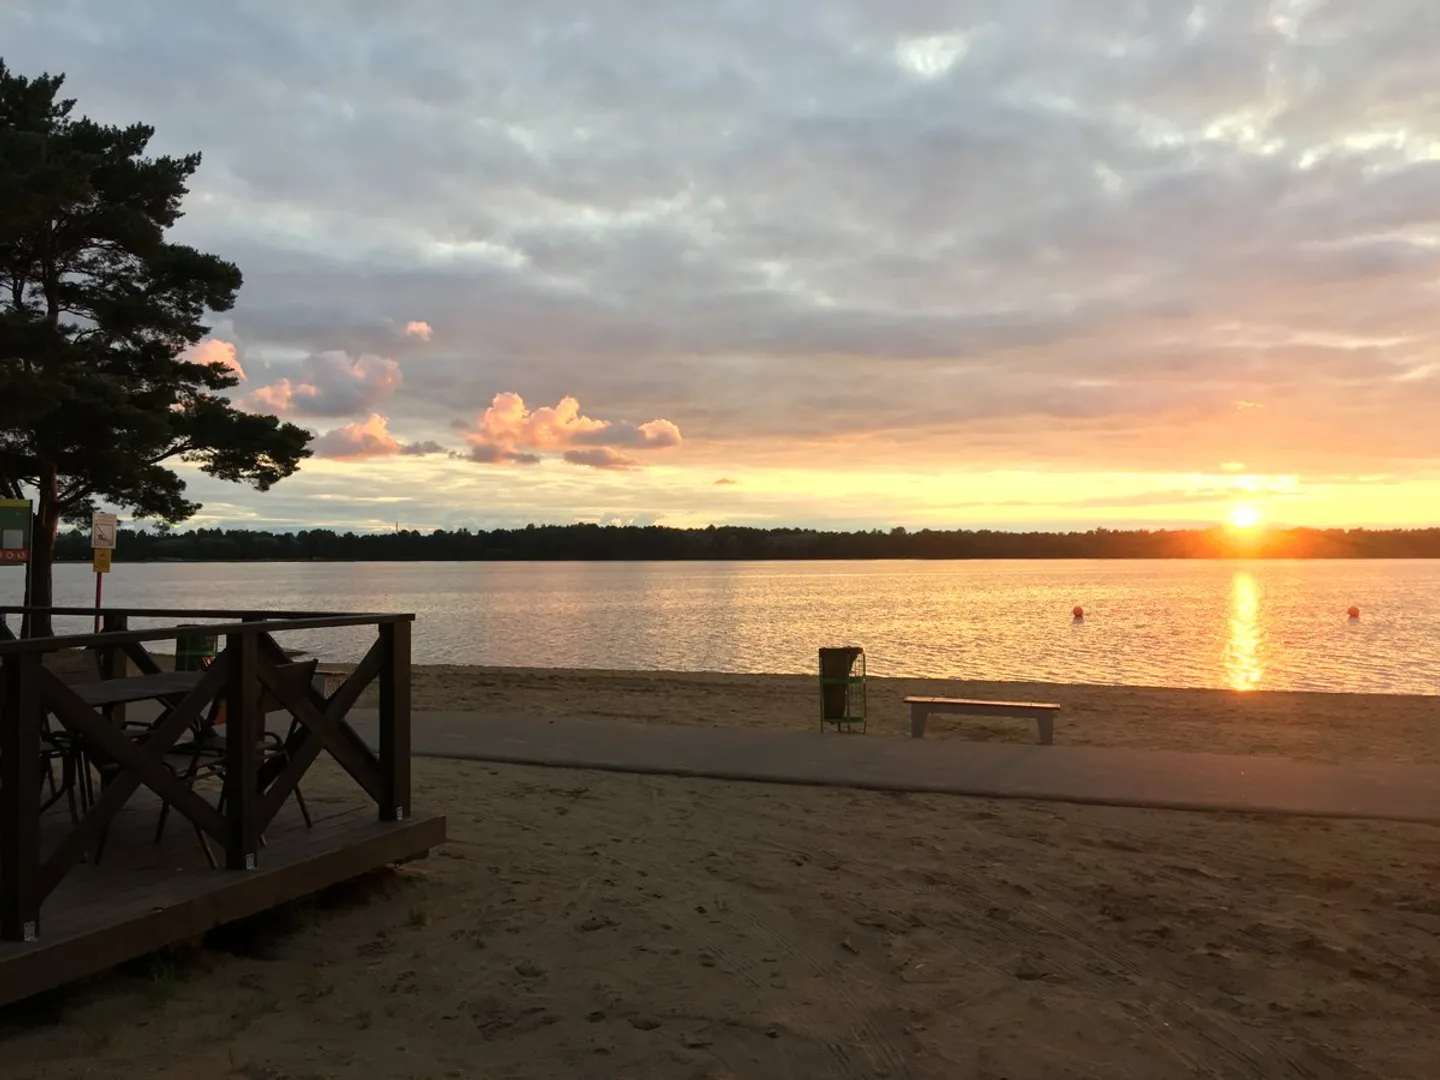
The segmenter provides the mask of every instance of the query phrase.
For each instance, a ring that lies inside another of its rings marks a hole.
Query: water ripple
[[[748,672],[812,672],[818,646],[842,642],[864,645],[871,675],[1266,689],[1435,693],[1440,649],[1440,561],[1152,562],[1085,561],[931,562],[888,561],[869,563],[625,563],[119,564],[107,583],[107,599],[116,605],[199,606],[221,596],[236,607],[416,611],[414,660],[429,663]],[[299,634],[292,643],[337,660],[355,660],[369,643],[367,631]],[[86,604],[94,583],[85,565],[57,567],[59,603]],[[1362,607],[1362,620],[1351,624],[1344,613],[1352,603]],[[1077,603],[1088,613],[1077,625],[1069,613]]]

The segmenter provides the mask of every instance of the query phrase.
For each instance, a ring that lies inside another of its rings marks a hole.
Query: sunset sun
[[[1264,516],[1259,507],[1250,503],[1237,503],[1231,509],[1228,516],[1228,522],[1231,527],[1238,530],[1249,530],[1257,528],[1264,523]]]

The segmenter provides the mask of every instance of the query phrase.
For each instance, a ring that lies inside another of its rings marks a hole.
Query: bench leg
[[[1039,732],[1039,742],[1043,745],[1049,745],[1053,744],[1053,726],[1054,722],[1053,717],[1037,717],[1037,724]]]
[[[923,738],[928,715],[928,710],[925,706],[913,703],[910,707],[910,726],[912,738]]]

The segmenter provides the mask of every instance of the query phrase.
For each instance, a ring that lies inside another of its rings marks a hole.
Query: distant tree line
[[[1275,529],[1248,535],[1223,529],[1185,530],[1095,530],[1064,532],[1014,532],[991,530],[880,530],[845,532],[795,528],[711,527],[688,529],[655,526],[531,525],[517,529],[357,533],[320,529],[280,532],[242,529],[120,530],[115,561],[309,561],[433,561],[512,560],[524,561],[860,559],[996,559],[1355,558],[1440,558],[1440,528],[1399,530]],[[89,532],[75,529],[58,535],[56,558],[71,561],[90,559]]]

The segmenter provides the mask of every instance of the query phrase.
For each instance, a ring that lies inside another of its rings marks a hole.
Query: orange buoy
[[[1075,619],[1083,619],[1085,614],[1084,610],[1082,606],[1077,605],[1072,609],[1072,613]]]
[[[1351,606],[1348,610],[1348,615],[1350,619],[1354,620],[1358,619],[1360,615],[1360,609],[1356,606]]]

